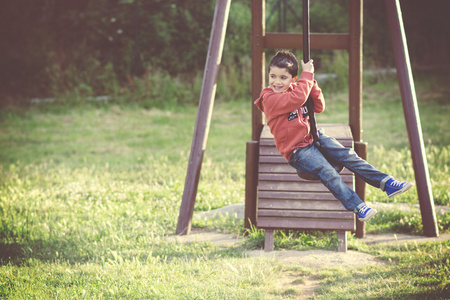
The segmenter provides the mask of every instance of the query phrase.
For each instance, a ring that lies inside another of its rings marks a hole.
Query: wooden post
[[[262,113],[252,102],[258,98],[264,86],[265,76],[265,72],[264,68],[265,63],[264,46],[265,24],[265,0],[252,0],[252,34],[251,38],[252,42],[252,89],[251,98],[252,122],[252,142],[247,142],[246,159],[246,180],[245,203],[245,213],[244,228],[250,229],[251,225],[256,226],[257,189],[258,172],[259,140],[263,125],[263,118]]]
[[[346,231],[337,231],[338,247],[338,252],[347,252],[347,236]]]
[[[360,198],[361,199],[365,202],[366,202],[366,186],[367,186],[363,180],[359,177],[355,175],[355,191]],[[355,151],[358,155],[360,157],[365,160],[367,160],[367,143],[363,142],[354,142],[354,147]],[[364,238],[365,236],[365,222],[361,222],[356,217],[356,229],[355,236],[358,238]]]
[[[418,107],[408,51],[406,38],[403,25],[400,4],[398,0],[385,0],[386,11],[388,19],[396,66],[406,124],[415,174],[415,178],[418,194],[423,226],[424,235],[430,237],[434,237],[438,236],[438,232],[432,192],[424,146]]]
[[[273,251],[274,247],[274,230],[272,229],[265,229],[265,239],[264,250],[265,252],[269,252]]]
[[[362,0],[350,0],[349,27],[349,105],[349,123],[352,130],[354,141],[362,141],[362,70],[363,66],[362,61],[362,31],[363,21],[362,23],[363,5]]]
[[[349,23],[349,109],[349,123],[353,133],[355,151],[361,158],[366,159],[367,151],[367,145],[362,142],[362,84],[363,54],[362,47],[363,41],[363,0],[350,0]],[[362,179],[356,176],[355,179],[355,191],[363,202],[366,202],[366,184]],[[356,220],[356,237],[361,238],[365,237],[365,223]]]
[[[203,156],[206,146],[215,95],[218,71],[221,60],[230,5],[231,0],[217,0],[215,9],[207,58],[205,66],[202,86],[196,122],[187,172],[182,200],[176,232],[177,235],[184,235],[190,233],[192,218]]]
[[[259,149],[259,141],[247,141],[246,156],[246,181],[245,204],[245,212],[244,229],[251,229],[251,226],[256,226],[257,195],[258,175]]]
[[[251,101],[252,113],[252,140],[255,141],[259,140],[259,136],[262,129],[262,113],[253,103],[259,96],[260,93],[264,86],[265,78],[265,52],[264,54],[265,47],[264,43],[265,29],[265,0],[252,0],[252,34],[251,38],[252,52],[252,97]]]

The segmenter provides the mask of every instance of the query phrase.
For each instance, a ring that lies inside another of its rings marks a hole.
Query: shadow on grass
[[[391,265],[384,267],[388,269],[381,270],[377,268],[373,269],[368,269],[367,273],[356,272],[348,273],[342,278],[343,274],[340,274],[332,279],[328,276],[325,284],[315,291],[320,295],[333,295],[337,289],[341,289],[340,295],[354,295],[359,293],[366,286],[371,286],[367,290],[367,294],[360,295],[360,299],[448,299],[447,297],[450,293],[450,285],[446,284],[447,279],[442,278],[446,276],[439,275],[436,269],[429,266],[425,263],[416,265],[408,268],[406,266],[401,272],[398,266],[393,267],[392,262]],[[347,289],[342,286],[343,281],[352,282],[353,286]]]
[[[25,260],[26,256],[23,250],[24,249],[24,245],[19,244],[15,243],[9,244],[4,243],[0,243],[0,266],[3,266],[9,264],[7,263],[11,263],[15,265],[21,265]]]
[[[0,266],[11,264],[19,266],[24,264],[31,259],[46,262],[64,261],[69,264],[77,264],[89,262],[103,263],[109,262],[131,261],[136,260],[144,263],[150,260],[168,263],[174,260],[188,260],[203,259],[212,260],[224,258],[236,258],[241,257],[244,250],[240,245],[229,247],[220,247],[208,242],[196,242],[184,244],[168,243],[163,243],[131,246],[127,247],[113,246],[106,248],[93,247],[89,248],[89,243],[81,245],[69,239],[63,241],[55,240],[38,240],[21,243],[8,243],[0,242]]]
[[[11,243],[0,242],[0,266],[9,264],[20,265],[31,259],[36,259],[45,262],[52,262],[58,260],[62,260],[72,264],[80,263],[88,261],[93,257],[88,251],[81,249],[76,249],[78,248],[75,243],[68,240],[63,241],[55,240],[35,240],[22,243],[13,242]]]
[[[448,282],[450,263],[449,240],[435,242],[417,243],[398,245],[383,245],[373,248],[379,258],[389,263],[372,268],[363,265],[357,270],[343,274],[339,272],[331,277],[329,271],[325,271],[326,283],[321,286],[317,292],[321,295],[333,294],[338,290],[344,295],[354,295],[359,292],[366,291],[359,298],[364,299],[439,299],[449,299],[445,296],[450,295],[450,286]],[[351,284],[343,285],[343,281]]]

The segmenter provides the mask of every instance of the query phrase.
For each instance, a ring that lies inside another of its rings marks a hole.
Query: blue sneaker
[[[367,221],[373,217],[374,217],[377,212],[377,210],[372,208],[370,208],[365,205],[363,205],[359,210],[357,213],[357,216],[360,222],[361,220],[362,222]]]
[[[389,179],[386,184],[385,186],[385,190],[389,198],[391,198],[395,196],[405,192],[413,186],[413,183],[409,182],[403,182],[397,181],[393,179]]]

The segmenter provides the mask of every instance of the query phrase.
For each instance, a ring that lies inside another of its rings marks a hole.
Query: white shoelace
[[[402,184],[403,183],[395,180],[390,184],[394,187],[400,187]]]
[[[359,211],[358,212],[358,213],[365,214],[366,211],[370,209],[370,208],[366,206],[362,206],[364,207],[361,207]]]

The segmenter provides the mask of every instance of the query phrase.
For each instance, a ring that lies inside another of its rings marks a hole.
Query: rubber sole
[[[398,195],[403,193],[410,189],[413,185],[413,183],[409,182],[407,182],[402,189],[399,190],[387,196],[390,198],[391,198]]]
[[[358,220],[362,222],[365,222],[369,220],[377,214],[377,210],[372,208],[371,208],[367,214],[364,218],[359,218],[358,216]]]

